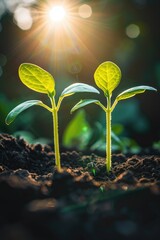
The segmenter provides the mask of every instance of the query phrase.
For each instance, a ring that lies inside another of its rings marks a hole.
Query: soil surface
[[[156,240],[160,239],[160,151],[151,150],[144,150],[140,155],[133,155],[113,154],[113,164],[112,171],[108,174],[106,173],[105,158],[92,154],[85,154],[74,151],[61,152],[61,162],[63,169],[61,173],[57,171],[55,167],[54,154],[50,146],[43,146],[39,144],[33,145],[28,144],[22,139],[15,138],[6,134],[0,134],[0,240],[68,240],[86,240],[90,239],[95,240],[99,239],[103,240],[108,239],[116,240],[127,239],[143,239],[148,240],[152,239]]]

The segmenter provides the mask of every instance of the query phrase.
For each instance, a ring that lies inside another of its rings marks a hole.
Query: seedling
[[[152,87],[148,86],[138,86],[131,88],[128,89],[119,94],[115,99],[112,105],[111,100],[113,90],[117,87],[120,82],[121,78],[121,71],[119,67],[115,64],[112,62],[108,61],[99,65],[94,74],[94,77],[96,85],[102,90],[103,90],[105,96],[107,100],[107,106],[105,107],[100,101],[93,99],[86,99],[82,100],[75,105],[71,110],[71,112],[72,112],[80,108],[92,103],[96,104],[101,107],[104,111],[106,115],[106,169],[108,173],[111,169],[112,164],[111,157],[111,115],[118,102],[121,100],[124,100],[146,91],[147,90],[152,90],[156,91],[156,89]]]
[[[53,119],[53,127],[54,143],[55,159],[55,163],[59,172],[61,169],[61,165],[59,148],[59,144],[58,121],[58,112],[60,108],[62,100],[66,97],[73,95],[74,93],[81,92],[86,92],[99,93],[99,91],[93,87],[87,84],[81,83],[75,83],[71,85],[64,89],[59,98],[57,103],[56,105],[55,97],[56,93],[55,88],[55,81],[51,74],[38,66],[33,64],[28,63],[24,63],[20,65],[19,70],[19,75],[20,79],[24,85],[25,85],[29,88],[37,92],[43,93],[48,95],[49,98],[51,103],[51,107],[50,107],[39,100],[32,100],[26,101],[20,104],[13,109],[7,116],[5,121],[8,125],[15,120],[15,119],[20,113],[29,108],[36,105],[40,106],[46,109],[50,112],[52,113]]]

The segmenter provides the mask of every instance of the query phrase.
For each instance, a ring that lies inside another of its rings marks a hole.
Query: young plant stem
[[[55,99],[53,99],[55,98],[51,99],[52,106],[52,110],[53,124],[53,129],[54,143],[55,159],[55,163],[57,167],[58,171],[61,171],[60,153],[59,148],[59,141],[58,126],[58,111],[55,103]]]
[[[109,95],[107,98],[107,102],[106,117],[106,169],[108,173],[111,169],[111,98]]]

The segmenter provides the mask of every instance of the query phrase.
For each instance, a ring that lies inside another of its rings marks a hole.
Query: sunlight
[[[64,20],[66,16],[66,11],[64,7],[62,6],[61,6],[58,5],[53,7],[49,10],[48,15],[49,19],[54,22],[60,22],[64,21]]]
[[[63,2],[63,4],[53,3],[53,1],[47,0],[47,2],[43,2],[35,8],[31,8],[31,16],[33,16],[33,23],[32,28],[27,37],[24,41],[32,41],[32,45],[30,45],[29,53],[30,51],[34,57],[43,51],[45,51],[44,57],[44,61],[48,61],[48,58],[57,68],[61,68],[60,63],[66,61],[64,66],[69,72],[73,74],[77,74],[81,72],[82,66],[81,62],[80,55],[82,51],[87,57],[93,61],[97,61],[95,57],[90,50],[90,45],[89,36],[95,37],[94,30],[94,20],[87,20],[93,14],[91,6],[83,4],[76,4]]]

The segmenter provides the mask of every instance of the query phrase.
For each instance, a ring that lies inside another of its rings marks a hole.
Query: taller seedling
[[[99,93],[99,91],[93,87],[88,85],[89,84],[77,83],[73,84],[68,87],[64,89],[59,98],[57,103],[56,105],[55,97],[56,93],[55,88],[55,81],[51,74],[46,71],[38,66],[33,64],[28,63],[24,63],[20,65],[19,70],[19,76],[21,81],[29,88],[37,92],[43,93],[48,95],[49,98],[51,103],[51,107],[48,106],[41,101],[39,100],[32,100],[26,101],[22,103],[16,107],[7,115],[6,120],[6,124],[9,124],[14,121],[15,118],[23,111],[35,105],[38,105],[46,109],[52,113],[53,119],[53,130],[54,140],[55,162],[58,170],[60,171],[61,169],[60,153],[59,148],[59,144],[58,121],[58,113],[61,103],[64,98],[72,95],[77,92],[86,92]]]

